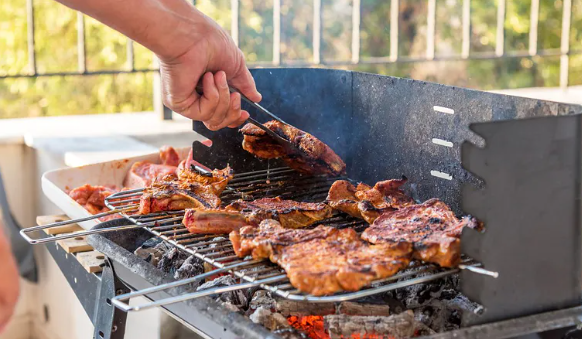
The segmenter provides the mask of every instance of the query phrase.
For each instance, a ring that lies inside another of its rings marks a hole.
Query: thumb
[[[260,102],[263,96],[257,91],[254,79],[246,66],[241,69],[242,70],[238,72],[236,76],[229,80],[229,83],[241,93],[251,100],[255,102]]]

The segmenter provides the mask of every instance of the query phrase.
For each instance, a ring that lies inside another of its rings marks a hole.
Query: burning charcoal
[[[254,293],[249,305],[249,311],[253,311],[261,307],[274,311],[276,308],[275,299],[271,297],[269,292],[264,290],[259,290]]]
[[[175,273],[174,276],[175,279],[179,280],[188,278],[204,273],[204,262],[200,259],[193,256],[188,257]]]
[[[229,302],[239,307],[244,308],[247,306],[248,300],[245,291],[237,290],[233,291],[219,294],[215,300],[219,300],[225,302]],[[225,286],[229,286],[238,284],[235,279],[235,278],[229,275],[225,275],[217,278],[213,280],[207,282],[197,288],[198,291],[201,290]]]
[[[325,328],[332,339],[344,337],[349,337],[356,333],[362,336],[365,334],[373,334],[382,337],[391,336],[399,338],[408,338],[414,335],[416,324],[412,311],[408,311],[403,313],[386,317],[378,316],[360,316],[338,315],[332,315],[324,316],[324,320]]]
[[[157,268],[172,275],[174,275],[176,271],[181,267],[184,262],[188,257],[187,255],[176,248],[172,248],[171,250],[164,253],[157,266]]]
[[[287,300],[288,299],[280,299],[276,301],[276,310],[284,316],[286,317],[293,316],[318,315],[327,315],[335,313],[335,305],[332,303],[316,303]]]
[[[285,329],[281,329],[273,331],[273,333],[278,335],[284,338],[285,339],[309,339],[309,336],[303,332],[298,330],[294,328],[283,328]]]
[[[338,305],[337,309],[337,313],[341,314],[352,315],[380,316],[388,316],[390,308],[387,304],[378,304],[360,303],[352,302],[346,301],[348,302],[342,302]]]

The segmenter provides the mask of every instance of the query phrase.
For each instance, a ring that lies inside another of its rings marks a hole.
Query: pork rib
[[[413,244],[414,250],[414,258],[429,262],[436,263],[443,267],[456,267],[460,262],[460,237],[462,230],[465,226],[480,229],[481,225],[477,220],[471,217],[465,217],[459,220],[446,204],[436,199],[431,199],[421,204],[409,206],[392,212],[385,213],[376,219],[372,225],[362,233],[362,239],[374,244],[409,242]]]
[[[406,183],[407,179],[403,177],[402,179],[396,179],[381,181],[377,183],[372,187],[363,183],[359,183],[357,187],[345,180],[337,180],[330,188],[326,201],[332,208],[346,213],[352,216],[364,219],[370,224],[381,214],[387,211],[391,211],[408,206],[413,205],[414,201],[403,192],[399,188]]]
[[[344,174],[346,166],[342,159],[328,146],[312,135],[289,125],[273,120],[263,125],[290,142],[297,147],[300,151],[286,148],[278,143],[263,130],[252,124],[247,124],[240,130],[244,136],[243,144],[242,148],[260,158],[268,159],[281,158],[290,167],[301,172],[312,174],[323,174],[331,176],[338,176]]]
[[[183,223],[191,233],[228,233],[244,226],[251,225],[258,226],[261,221],[268,219],[274,219],[278,221],[286,228],[301,228],[322,220],[326,219],[332,216],[332,209],[324,203],[316,203],[298,202],[290,200],[284,200],[278,197],[274,198],[265,198],[252,201],[248,201],[238,200],[225,207],[223,210],[211,209],[192,211],[186,211],[183,221]]]
[[[258,228],[248,226],[233,232],[229,236],[237,255],[243,257],[251,253],[255,259],[267,258],[285,269],[292,285],[301,291],[317,296],[326,295],[342,291],[356,291],[369,284],[374,280],[388,277],[408,266],[412,249],[409,243],[371,245],[362,241],[353,229],[346,229],[338,230],[332,227],[322,226],[310,230],[302,229],[285,229],[277,222],[273,220],[264,220]]]
[[[222,170],[213,170],[211,176],[203,176],[196,173],[188,173],[190,170],[184,169],[177,177],[174,175],[170,175],[152,183],[150,186],[145,189],[140,201],[139,214],[146,214],[163,211],[190,209],[209,209],[218,208],[221,203],[219,196],[222,192],[232,177],[232,173],[229,167]]]

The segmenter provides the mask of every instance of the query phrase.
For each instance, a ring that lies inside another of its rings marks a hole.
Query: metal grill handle
[[[137,208],[133,206],[132,207],[123,209],[116,209],[86,217],[85,218],[75,219],[58,222],[37,226],[27,228],[20,231],[20,235],[30,244],[39,244],[77,237],[100,233],[104,233],[114,231],[132,229],[145,227],[142,225],[134,225],[136,224],[99,229],[85,231],[56,236],[49,237],[38,239],[34,239],[29,236],[30,233],[46,229],[68,225],[95,219],[113,214],[134,210]]]
[[[227,271],[239,265],[238,264],[215,270],[190,278],[146,289],[117,296],[111,299],[112,305],[125,312],[140,311],[172,304],[211,295],[240,290],[280,281],[287,279],[286,275],[267,278],[250,282],[227,286],[217,287],[180,295],[162,299],[133,306],[129,306],[129,299],[136,296],[141,296],[164,290],[170,288],[188,284],[195,282],[218,273]],[[242,264],[249,264],[247,263],[239,263]],[[128,301],[126,304],[124,301]]]

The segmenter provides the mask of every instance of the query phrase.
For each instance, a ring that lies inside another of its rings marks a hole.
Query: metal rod
[[[134,46],[134,42],[131,39],[127,39],[127,63],[126,68],[132,72],[135,68]]]
[[[528,48],[530,56],[535,56],[537,52],[538,38],[538,34],[539,12],[539,0],[531,0],[530,24],[529,40],[529,44]]]
[[[34,8],[34,0],[26,0],[27,24],[27,36],[28,58],[30,76],[36,76],[37,74],[36,62],[35,41],[35,31]]]
[[[239,9],[240,5],[239,0],[231,0],[231,35],[234,42],[238,47],[239,44]]]
[[[223,272],[225,272],[243,265],[247,263],[240,263],[234,265],[226,266],[222,268],[213,270],[193,277],[164,284],[125,294],[121,295],[115,297],[115,300],[122,301],[128,300],[135,297],[142,296],[165,290],[172,288],[189,284]]]
[[[351,57],[352,63],[356,64],[359,62],[360,54],[360,46],[361,12],[361,0],[353,0],[352,17],[352,44],[351,48],[352,58]]]
[[[46,73],[24,74],[4,75],[0,75],[0,79],[13,78],[26,78],[43,77],[66,76],[77,76],[81,75],[85,76],[96,75],[112,75],[117,74],[140,73],[147,73],[151,72],[158,73],[158,69],[138,69],[130,71],[124,70],[108,70],[92,71],[88,71],[82,74],[78,72],[50,72]]]
[[[462,19],[462,46],[461,57],[464,59],[468,59],[470,55],[471,35],[471,0],[463,0]]]
[[[267,279],[235,285],[219,287],[214,288],[181,295],[159,300],[152,302],[134,306],[130,306],[120,301],[116,297],[112,299],[112,304],[125,312],[134,311],[139,311],[172,304],[198,298],[211,295],[250,288],[264,284],[280,281],[286,278],[276,277]]]
[[[77,11],[77,39],[78,73],[84,73],[87,71],[86,60],[86,47],[85,26],[85,22],[83,13]]]
[[[504,27],[506,11],[506,0],[498,0],[497,15],[497,20],[496,41],[496,45],[495,54],[498,56],[503,56],[504,54]]]
[[[47,237],[39,239],[32,239],[27,236],[23,236],[29,243],[34,244],[41,244],[51,242],[55,242],[61,240],[73,238],[81,237],[89,235],[128,230],[140,228],[145,227],[141,225],[132,224],[130,225],[118,226],[114,227],[86,230],[88,231],[81,231],[68,234],[52,236]]]
[[[313,13],[313,64],[321,64],[321,48],[322,20],[322,15],[321,0],[313,0],[313,8],[314,6]]]
[[[280,65],[281,61],[281,12],[281,0],[273,0],[273,65]]]
[[[570,50],[569,46],[571,21],[572,0],[564,0],[563,3],[562,31],[561,34],[561,47],[560,49],[562,54],[560,60],[560,87],[564,89],[568,87],[569,79],[569,58]]]
[[[436,19],[436,0],[428,0],[428,6],[427,29],[427,42],[426,59],[430,60],[434,59],[435,55],[435,41]]]
[[[392,0],[390,7],[390,56],[389,58],[390,62],[394,62],[398,60],[399,38],[399,0]]]

